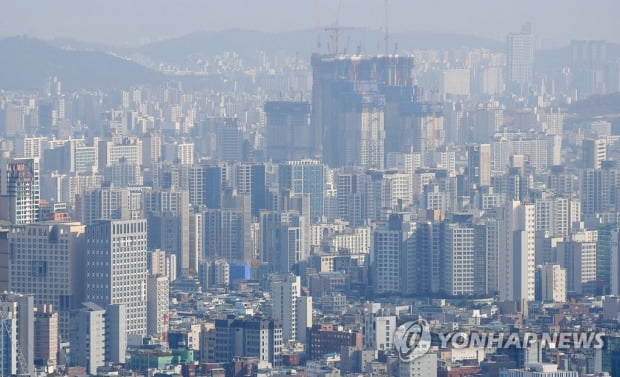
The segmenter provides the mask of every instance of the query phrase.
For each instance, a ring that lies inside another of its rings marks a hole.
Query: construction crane
[[[17,377],[32,377],[27,369],[27,364],[24,356],[19,346],[19,343],[16,336],[12,330],[7,323],[12,319],[8,312],[4,308],[0,306],[0,321],[2,324],[1,331],[6,333],[16,354],[17,362]],[[4,302],[5,301],[0,301],[0,304]]]
[[[384,6],[385,26],[384,24],[385,30],[385,34],[384,38],[385,44],[385,54],[389,56],[389,21],[388,17],[389,13],[389,7],[388,0],[384,0]]]
[[[341,50],[340,38],[343,31],[348,30],[363,30],[368,29],[367,27],[351,26],[339,26],[339,19],[342,7],[342,0],[339,0],[336,13],[335,22],[330,26],[329,26],[322,29],[328,33],[328,53],[331,55],[336,56],[342,53],[345,53],[348,48],[348,41],[346,47]],[[319,28],[318,14],[320,13],[319,4],[319,0],[316,0],[317,11],[317,29]],[[320,40],[320,34],[317,30],[317,47],[320,50],[321,45]],[[359,55],[361,52],[361,46],[358,46],[357,50]],[[387,22],[387,0],[386,1],[386,24]],[[388,43],[388,36],[386,32],[386,46]]]
[[[330,51],[330,54],[334,55],[338,55],[340,51],[339,50],[339,40],[341,31],[345,29],[345,28],[339,26],[339,19],[340,13],[342,6],[342,0],[339,0],[335,20],[333,26],[327,27],[323,29],[329,33],[330,42],[328,47]]]

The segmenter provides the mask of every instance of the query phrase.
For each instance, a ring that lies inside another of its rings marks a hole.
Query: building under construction
[[[356,166],[380,169],[384,168],[385,154],[389,152],[415,151],[425,152],[417,139],[421,137],[422,130],[415,130],[416,126],[425,122],[410,121],[412,116],[421,118],[441,116],[441,111],[437,107],[421,106],[418,102],[418,91],[413,79],[414,59],[410,56],[399,56],[325,55],[315,54],[312,58],[313,75],[312,120],[315,150],[322,155],[324,161],[331,167]]]

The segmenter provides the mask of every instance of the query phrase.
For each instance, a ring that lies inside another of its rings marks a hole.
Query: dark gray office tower
[[[408,266],[414,271],[412,280],[408,277],[408,293],[422,295],[434,293],[439,291],[441,283],[441,263],[443,255],[441,245],[443,237],[443,224],[439,222],[425,221],[416,223],[416,228],[414,233],[408,242],[408,254],[412,255],[412,259],[413,263]]]
[[[571,65],[574,71],[583,70],[598,69],[603,67],[607,62],[607,43],[603,40],[572,40],[570,45],[571,49]]]
[[[565,197],[571,197],[573,193],[578,191],[576,187],[576,176],[571,173],[566,171],[564,166],[559,165],[550,167],[550,173],[547,180],[548,187],[554,192],[556,196]]]
[[[275,162],[279,162],[313,157],[314,152],[313,137],[313,133],[310,122],[310,104],[305,102],[275,101],[265,103],[264,108],[266,115],[266,133],[265,140],[267,157]]]
[[[616,166],[616,161],[604,161],[600,169],[581,169],[580,176],[581,185],[580,190],[582,216],[586,218],[594,216],[598,212],[617,210],[618,205],[617,200],[617,188],[620,181],[620,171]]]
[[[613,90],[612,88],[606,88],[606,82],[605,78],[608,61],[607,54],[607,43],[602,40],[573,40],[571,43],[571,66],[573,78],[573,85],[577,90],[579,97],[584,98],[590,95],[599,94],[604,94]]]
[[[243,131],[238,119],[232,118],[225,118],[222,122],[218,123],[218,127],[216,129],[216,137],[217,145],[216,150],[218,159],[224,161],[241,161],[243,158]]]
[[[313,75],[312,122],[316,152],[322,152],[323,160],[331,167],[359,165],[369,168],[383,168],[386,138],[391,148],[398,148],[398,142],[392,137],[398,133],[391,131],[400,127],[398,123],[398,103],[414,101],[415,88],[412,83],[413,58],[392,56],[378,57],[316,55],[312,56]]]
[[[291,161],[279,166],[279,188],[288,190],[293,194],[308,194],[310,198],[310,220],[314,222],[318,220],[323,215],[323,211],[325,184],[325,166],[316,160],[302,160],[298,161]]]
[[[394,140],[391,152],[410,152],[411,150],[421,153],[424,164],[430,164],[432,160],[432,152],[445,144],[445,132],[443,122],[443,110],[441,105],[426,103],[408,101],[399,104],[399,111],[393,123],[398,125],[395,127],[390,126],[392,136],[390,138]]]
[[[222,258],[228,261],[242,261],[248,263],[252,260],[252,255],[248,252],[247,237],[249,225],[243,209],[228,208],[226,209],[208,209],[203,213],[204,233],[203,231],[204,247],[204,252],[203,259],[213,260]]]
[[[177,259],[177,274],[184,275],[189,274],[190,267],[189,236],[189,193],[185,190],[172,189],[170,190],[157,190],[144,192],[144,207],[148,224],[148,243],[149,249],[160,249],[165,250],[176,255]]]
[[[214,360],[206,360],[212,362],[228,362],[236,357],[255,357],[262,361],[270,363],[275,366],[281,365],[282,331],[282,324],[278,321],[257,317],[252,318],[234,319],[233,318],[219,319],[215,319],[214,328]]]
[[[223,208],[226,198],[232,196],[232,171],[231,166],[224,162],[217,164],[211,162],[192,166],[188,171],[189,200],[190,204],[196,207],[205,206],[209,208]]]
[[[352,226],[362,226],[367,216],[367,202],[366,188],[371,177],[360,170],[348,170],[344,169],[335,173],[335,182],[337,190],[337,213],[338,217],[348,222]]]
[[[203,204],[210,208],[222,208],[224,199],[225,192],[229,189],[229,183],[230,168],[226,165],[215,165],[213,166],[206,166],[204,170],[203,183],[204,190],[203,199]]]
[[[77,201],[77,220],[86,225],[91,225],[96,221],[102,219],[109,219],[118,220],[131,218],[130,193],[127,188],[109,187],[103,187],[83,192]]]
[[[281,212],[271,211],[261,211],[260,216],[261,242],[259,246],[259,256],[261,263],[266,264],[268,272],[287,273],[291,272],[295,264],[305,261],[309,256],[309,250],[307,238],[308,229],[307,218],[301,215],[296,211],[290,210]]]
[[[467,147],[468,164],[466,170],[469,183],[469,189],[475,190],[482,186],[489,186],[491,178],[491,161],[490,150],[491,152],[490,144],[474,144]]]
[[[249,195],[251,199],[251,216],[254,218],[258,218],[261,210],[269,208],[268,202],[267,179],[266,171],[264,163],[252,163],[248,164],[241,164],[236,167],[236,185],[238,194]]]

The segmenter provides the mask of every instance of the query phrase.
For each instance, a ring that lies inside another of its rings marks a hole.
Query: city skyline
[[[615,5],[603,1],[587,7],[575,1],[534,3],[530,1],[415,2],[331,0],[316,19],[311,8],[326,1],[217,2],[189,0],[91,3],[69,0],[49,3],[0,4],[0,30],[74,34],[81,38],[152,38],[208,24],[279,29],[309,27],[302,33],[217,32],[195,35],[136,48],[110,48],[94,43],[17,37],[0,40],[0,218],[0,322],[0,375],[24,377],[63,376],[276,377],[620,377],[620,45],[615,45]],[[400,27],[429,27],[436,33],[495,31],[496,40],[447,34],[398,33]],[[570,42],[565,48],[540,51],[552,28]],[[385,5],[390,4],[390,36],[381,33]],[[582,21],[569,32],[565,23]]]

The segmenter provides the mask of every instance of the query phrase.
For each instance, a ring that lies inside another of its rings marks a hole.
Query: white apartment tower
[[[150,275],[155,275],[166,276],[169,282],[175,281],[177,276],[176,255],[167,252],[159,249],[155,249],[147,253],[147,261],[148,271]]]
[[[167,317],[169,310],[169,282],[167,277],[163,276],[152,275],[147,278],[147,333],[150,335],[160,335],[167,332]]]
[[[566,302],[566,270],[559,265],[555,264],[546,264],[539,267],[540,271],[541,300],[561,303]]]
[[[444,294],[453,295],[469,295],[474,294],[474,228],[453,224],[447,227],[445,235],[445,246],[444,269],[446,278],[442,280]]]
[[[550,237],[561,237],[565,238],[569,237],[571,227],[573,223],[579,221],[581,210],[580,201],[559,197],[549,197],[551,198],[540,199],[536,200],[535,204],[536,208],[536,231],[549,231]]]
[[[278,320],[282,323],[282,338],[284,342],[293,341],[301,341],[305,339],[306,326],[312,325],[312,303],[311,298],[306,299],[301,297],[301,281],[299,276],[289,274],[281,279],[273,281],[271,285],[272,311],[273,319]]]
[[[394,342],[394,334],[396,330],[396,317],[384,309],[380,308],[380,304],[376,304],[372,303],[367,306],[364,313],[362,330],[363,334],[363,345],[364,349],[377,350],[392,350]]]
[[[535,204],[524,204],[518,201],[509,201],[501,210],[498,250],[498,260],[499,292],[500,300],[511,301],[517,301],[526,300],[531,301],[535,299]]]
[[[131,218],[130,205],[131,192],[126,188],[106,187],[104,188],[99,188],[87,191],[80,195],[77,212],[78,218],[83,224],[88,225],[93,224],[95,221],[103,219],[111,219],[118,220]]]
[[[100,220],[86,227],[86,299],[103,307],[110,305],[125,305],[127,314],[126,321],[127,334],[146,335],[147,325],[147,225],[146,220]]]
[[[600,169],[603,161],[607,160],[607,141],[601,138],[599,139],[587,139],[583,140],[582,145],[582,159],[584,168],[595,169]]]

